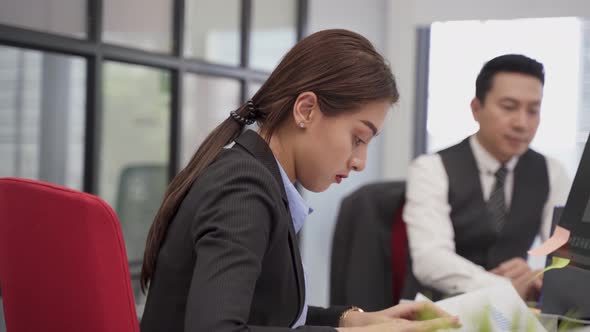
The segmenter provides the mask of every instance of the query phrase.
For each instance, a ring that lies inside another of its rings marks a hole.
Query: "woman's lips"
[[[335,179],[338,184],[342,182],[343,179],[349,177],[346,175],[336,175]]]

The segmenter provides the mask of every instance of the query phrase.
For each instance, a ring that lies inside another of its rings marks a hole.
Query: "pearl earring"
[[[301,128],[304,128],[305,127],[305,123],[302,121],[303,122],[299,122],[298,126]]]

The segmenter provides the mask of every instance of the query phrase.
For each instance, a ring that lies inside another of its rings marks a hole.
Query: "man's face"
[[[477,137],[483,147],[501,162],[505,162],[517,155],[523,154],[528,148],[530,143],[534,137],[540,122],[540,109],[543,91],[543,85],[540,80],[533,76],[517,73],[500,73],[495,74],[490,88],[483,102],[475,97],[471,104],[473,116],[480,126]]]

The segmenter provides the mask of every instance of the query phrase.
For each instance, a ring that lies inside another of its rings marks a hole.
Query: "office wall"
[[[516,1],[506,0],[498,0],[494,1],[482,0],[447,0],[443,1],[431,0],[415,0],[409,2],[414,4],[414,23],[419,24],[428,24],[435,21],[475,19],[507,19],[541,17],[586,16],[590,13],[590,3],[585,0],[563,0],[559,1],[551,0],[520,0]]]
[[[363,184],[380,179],[383,172],[382,167],[383,137],[380,136],[370,144],[365,172],[353,174],[340,184],[332,186],[328,191],[318,194],[306,192],[305,198],[315,211],[306,221],[302,237],[302,250],[308,284],[308,299],[311,304],[324,305],[328,304],[328,288],[330,256],[333,230],[340,202],[344,196]],[[343,1],[335,0],[311,0],[309,4],[309,33],[330,28],[343,28],[359,32],[370,40],[378,50],[384,52],[386,33],[385,14],[386,0]]]

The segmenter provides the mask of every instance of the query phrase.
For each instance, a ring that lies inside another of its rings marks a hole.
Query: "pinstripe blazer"
[[[290,331],[290,327],[300,315],[304,304],[305,291],[302,264],[282,179],[275,159],[268,145],[256,132],[246,131],[236,141],[234,146],[223,151],[215,162],[210,165],[196,181],[183,201],[168,230],[158,256],[156,267],[150,286],[141,325],[142,332],[159,331]],[[319,308],[310,306],[306,324],[336,326],[339,318],[346,307]],[[297,329],[301,331],[335,331],[330,327],[307,326]]]

